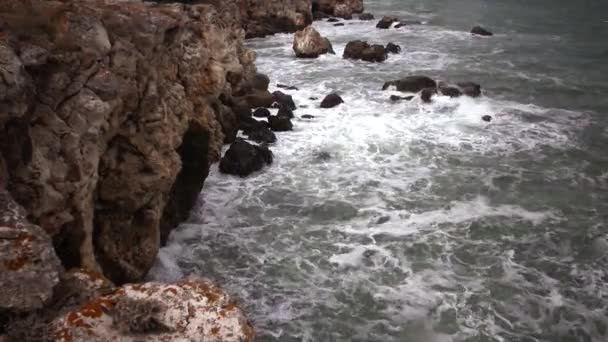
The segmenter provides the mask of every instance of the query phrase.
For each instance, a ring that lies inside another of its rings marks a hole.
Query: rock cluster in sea
[[[290,93],[298,87],[276,84],[281,91],[270,92],[271,79],[255,70],[255,53],[244,46],[244,39],[284,32],[296,32],[293,47],[296,57],[311,58],[334,53],[330,41],[310,26],[313,18],[336,17],[349,20],[357,13],[361,20],[373,20],[373,15],[363,12],[363,0],[229,0],[212,3],[128,0],[23,1],[7,0],[0,2],[0,228],[0,340],[4,334],[19,342],[43,336],[55,341],[130,341],[145,335],[147,340],[252,341],[254,332],[235,300],[206,279],[190,278],[171,284],[142,282],[171,230],[187,217],[202,188],[211,163],[220,162],[221,172],[245,177],[273,163],[271,145],[293,128],[298,107]],[[447,84],[422,77],[387,82],[398,90],[417,94],[428,103],[437,93],[451,97],[481,95],[481,87],[474,83]],[[401,53],[401,46],[351,42],[342,57],[380,63],[391,53]],[[345,102],[339,93],[321,94],[320,108],[334,108]],[[383,26],[407,24],[395,18],[382,18]],[[393,101],[410,100],[414,95],[392,97]],[[301,119],[315,119],[310,114],[297,114]],[[488,35],[477,28],[473,33]],[[222,148],[229,145],[222,159]]]

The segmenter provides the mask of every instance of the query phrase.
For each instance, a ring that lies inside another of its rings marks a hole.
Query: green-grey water
[[[275,164],[261,172],[244,179],[220,174],[214,165],[190,222],[180,225],[160,254],[151,278],[170,279],[193,273],[213,279],[239,298],[257,329],[259,341],[608,341],[608,115],[608,3],[602,1],[522,0],[400,1],[365,1],[366,8],[380,18],[384,13],[423,22],[397,29],[377,30],[374,22],[349,21],[342,27],[316,21],[315,27],[331,40],[338,55],[311,60],[296,60],[291,50],[292,34],[252,40],[247,44],[258,53],[258,68],[276,83],[295,85],[300,89],[289,92],[300,106],[295,115],[313,114],[314,120],[295,119],[293,132],[280,133],[274,146]],[[484,96],[478,99],[437,97],[432,104],[422,104],[419,99],[393,104],[387,98],[396,91],[380,91],[384,81],[417,73],[452,82],[473,81],[483,84]],[[356,38],[384,44],[390,41],[400,44],[404,50],[378,65],[341,59],[345,43]],[[347,103],[324,111],[310,97],[320,97],[337,90]],[[477,23],[495,32],[492,38],[472,37],[467,31]],[[492,115],[492,122],[481,121],[481,115]]]

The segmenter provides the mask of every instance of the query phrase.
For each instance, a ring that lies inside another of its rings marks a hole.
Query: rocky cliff
[[[161,244],[175,225],[186,219],[201,189],[210,164],[219,160],[222,144],[234,141],[239,121],[237,113],[247,106],[255,87],[255,53],[243,47],[244,38],[297,30],[312,21],[310,0],[265,0],[185,1],[174,3],[133,0],[3,0],[0,4],[0,243],[2,299],[0,306],[0,326],[5,312],[23,313],[46,306],[65,269],[82,268],[102,274],[118,284],[140,281],[150,268]]]

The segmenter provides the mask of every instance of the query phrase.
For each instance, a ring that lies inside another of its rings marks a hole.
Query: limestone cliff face
[[[241,5],[235,1],[224,1],[221,5],[205,4],[188,6],[181,4],[160,4],[130,0],[34,1],[9,0],[0,2],[0,144],[0,186],[5,187],[16,201],[26,209],[28,219],[43,228],[53,239],[55,249],[64,266],[98,269],[118,283],[140,280],[150,267],[159,248],[161,237],[187,214],[202,186],[209,164],[218,160],[226,131],[234,130],[234,113],[220,101],[247,92],[249,81],[255,71],[254,53],[243,47],[244,31],[238,13]]]

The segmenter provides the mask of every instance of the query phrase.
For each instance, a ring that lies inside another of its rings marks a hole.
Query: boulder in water
[[[366,42],[358,40],[356,40],[348,43],[345,48],[343,58],[350,59],[361,60],[371,62],[382,62],[386,60],[387,56],[385,49],[382,45],[370,45]]]
[[[460,82],[462,83],[457,83],[457,84],[460,88],[463,94],[472,97],[477,97],[481,96],[481,85],[478,84],[473,82]]]
[[[272,116],[267,120],[269,120],[269,124],[271,129],[278,132],[283,131],[289,131],[293,129],[293,125],[289,117],[283,116]]]
[[[374,15],[370,13],[361,13],[358,17],[359,20],[365,21],[369,21],[374,19]]]
[[[348,4],[342,3],[340,4],[335,5],[333,15],[337,17],[343,18],[348,20],[352,19],[353,9]]]
[[[363,13],[359,14],[359,20],[366,20],[364,21],[374,20],[374,15],[370,13]]]
[[[404,97],[395,95],[391,95],[390,98],[391,101],[395,102],[403,100],[408,101],[412,100],[415,97],[413,96],[406,96]]]
[[[300,117],[303,119],[312,119],[316,117],[314,116],[309,114],[305,114]]]
[[[276,87],[281,89],[290,90],[299,90],[299,88],[294,86],[291,86],[283,84],[278,83],[277,85],[276,83]]]
[[[385,49],[386,53],[392,53],[397,54],[401,52],[401,47],[398,45],[391,42],[390,42],[386,45]]]
[[[494,34],[481,26],[474,26],[471,31],[471,33],[475,35],[486,36],[491,36]]]
[[[421,92],[420,96],[422,101],[425,103],[430,103],[432,98],[436,93],[437,95],[437,89],[434,87],[430,87],[428,88],[424,88]]]
[[[321,108],[332,108],[339,105],[339,104],[344,103],[343,99],[337,94],[336,93],[332,93],[332,94],[327,95],[322,101],[320,105]]]
[[[270,107],[273,102],[273,95],[268,92],[269,91],[254,90],[252,93],[245,96],[247,102],[251,108],[266,107]]]
[[[484,115],[481,117],[483,121],[490,122],[492,120],[492,116],[488,115]]]
[[[284,105],[282,105],[279,109],[279,110],[276,116],[290,118],[288,119],[294,118],[294,114],[292,110],[288,107]]]
[[[385,82],[382,89],[385,90],[391,86],[395,86],[398,91],[407,92],[411,92],[416,93],[420,91],[425,88],[436,88],[437,84],[434,80],[428,77],[424,76],[408,76],[399,80]]]
[[[291,95],[286,94],[280,91],[276,91],[272,93],[272,96],[275,102],[281,105],[287,106],[288,108],[292,110],[296,110],[296,106]]]
[[[377,24],[376,27],[380,29],[386,29],[390,28],[392,24],[398,20],[397,18],[388,16],[384,16]]]
[[[265,117],[269,117],[271,114],[269,110],[265,108],[258,108],[253,112],[253,116],[256,117],[262,118]]]
[[[329,15],[329,14],[319,11],[313,11],[313,20],[316,21],[331,17]]]
[[[446,84],[447,83],[440,82],[438,86],[438,89],[441,94],[447,96],[454,98],[455,97],[459,97],[463,94],[459,87],[454,86]]]
[[[329,23],[335,23],[341,21],[337,18],[333,17],[326,20]]]
[[[385,223],[389,221],[390,220],[390,216],[383,216],[379,218],[376,222],[376,224],[380,225]]]
[[[249,118],[241,118],[239,121],[239,129],[243,130],[244,132],[253,131],[258,129],[261,127],[267,127],[268,123],[265,121],[257,120],[251,117],[247,117]]]
[[[220,162],[219,168],[222,173],[237,175],[244,177],[252,173],[261,170],[266,165],[270,165],[273,160],[273,154],[266,146],[257,146],[249,143],[242,139],[238,138],[230,147]]]
[[[332,26],[338,27],[343,26],[346,24],[342,23],[337,23]]]
[[[272,143],[276,142],[276,137],[269,127],[263,126],[259,126],[252,130],[245,131],[244,134],[251,140],[260,143]]]
[[[260,73],[256,73],[258,74],[255,74],[251,82],[251,85],[253,89],[263,91],[267,91],[269,86],[270,80],[268,76]]]
[[[297,58],[316,58],[320,55],[328,53],[333,51],[331,44],[327,38],[322,37],[318,31],[311,26],[309,26],[304,29],[295,33],[292,47],[295,53]]]

